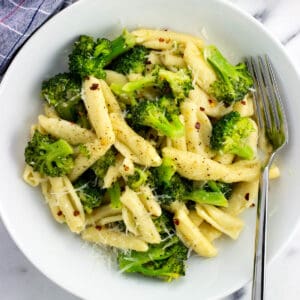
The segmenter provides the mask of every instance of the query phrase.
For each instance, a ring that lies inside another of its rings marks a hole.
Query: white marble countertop
[[[9,300],[74,300],[79,299],[65,291],[53,283],[37,270],[23,255],[12,240],[0,220],[0,299]],[[300,73],[300,0],[232,0],[230,1],[241,7],[250,13],[263,23],[269,30],[275,34],[285,46],[288,53],[291,56]],[[291,300],[296,300],[300,299],[300,286],[299,282],[300,274],[300,229],[293,238],[285,250],[268,269],[267,299],[278,300],[286,299]],[[250,288],[246,287],[227,297],[227,300],[235,300],[240,299],[245,300],[250,299]]]

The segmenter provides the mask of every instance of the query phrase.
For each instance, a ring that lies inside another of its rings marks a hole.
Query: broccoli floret
[[[25,160],[27,164],[33,167],[33,170],[45,175],[53,177],[63,176],[70,172],[74,164],[74,160],[72,156],[73,152],[73,148],[64,140],[61,139],[57,140],[48,135],[44,135],[36,130],[32,138],[28,143],[25,149]]]
[[[162,214],[158,217],[154,219],[153,220],[154,224],[162,239],[164,239],[171,236],[175,232],[173,219],[173,215],[169,212],[165,210],[162,210]]]
[[[208,93],[215,97],[218,101],[222,101],[228,104],[230,104],[236,101],[242,100],[249,90],[253,85],[253,79],[248,71],[245,63],[241,63],[235,66],[231,65],[222,55],[218,49],[214,46],[209,46],[204,49],[204,57],[214,69],[216,73],[218,79],[210,85]]]
[[[190,186],[190,182],[186,179],[179,176],[176,172],[176,168],[174,164],[171,159],[167,158],[163,158],[162,164],[158,167],[151,170],[152,176],[151,175],[152,182],[150,183],[155,190],[159,203],[165,205],[170,205],[174,201],[179,200],[183,200],[183,196],[189,191]]]
[[[111,207],[114,208],[118,208],[122,207],[122,204],[120,199],[121,195],[121,191],[120,187],[119,182],[115,182],[111,187],[107,189],[107,191],[111,201]]]
[[[54,107],[59,116],[64,119],[70,121],[78,123],[84,127],[89,127],[89,123],[87,117],[87,113],[85,109],[84,105],[81,99],[81,80],[75,76],[71,74],[67,73],[62,73],[57,75],[47,80],[43,81],[42,86],[41,94],[44,99],[48,102],[50,106]]]
[[[224,116],[213,125],[212,135],[211,137],[210,144],[212,149],[220,151],[222,153],[229,153],[234,154],[242,158],[247,159],[252,159],[254,155],[254,151],[247,143],[247,139],[254,130],[253,124],[250,118],[246,117],[241,117],[238,112],[231,112]]]
[[[131,121],[133,124],[137,124],[150,127],[155,129],[161,134],[173,138],[180,137],[184,135],[184,126],[181,122],[177,114],[167,114],[165,109],[159,106],[159,102],[157,101],[143,100],[145,101],[141,101],[132,107],[131,112]]]
[[[232,183],[228,183],[217,181],[209,181],[204,185],[203,189],[209,192],[220,192],[224,195],[226,199],[229,199],[232,193],[233,187]]]
[[[135,45],[135,38],[131,34],[124,30],[123,34],[114,40],[112,41],[104,38],[98,39],[95,42],[92,37],[84,35],[80,36],[78,40],[74,44],[72,53],[69,56],[69,67],[71,72],[78,75],[83,78],[87,76],[92,75],[98,78],[105,78],[106,74],[104,68],[114,59],[120,55],[124,53],[130,49]]]
[[[182,100],[188,97],[190,90],[194,88],[193,87],[191,73],[188,69],[180,69],[180,70],[176,72],[172,72],[164,69],[160,69],[158,75],[161,81],[162,80],[166,80],[169,84],[172,91],[174,97],[179,100]]]
[[[116,160],[116,151],[114,148],[110,148],[107,152],[94,163],[91,168],[95,173],[98,178],[100,185],[109,167],[115,164]]]
[[[126,184],[132,189],[135,190],[139,189],[138,188],[146,183],[150,172],[147,170],[142,170],[141,168],[137,167],[135,167],[133,175],[129,175],[127,178]]]
[[[144,73],[146,66],[147,59],[149,54],[150,50],[143,46],[137,45],[139,46],[134,46],[134,47],[124,54],[115,59],[109,66],[108,68],[120,73],[126,75],[130,73]]]
[[[171,281],[185,275],[185,262],[187,259],[188,250],[182,243],[176,235],[156,245],[151,245],[148,251],[146,252],[131,251],[126,253],[120,252],[118,258],[119,268],[125,272],[130,273],[140,273],[146,276],[156,277],[167,281]]]
[[[79,197],[82,203],[84,209],[88,214],[92,213],[93,209],[99,207],[103,201],[104,199],[104,193],[98,185],[97,182],[97,178],[93,172],[89,170],[82,175],[78,178],[74,184],[74,186]]]

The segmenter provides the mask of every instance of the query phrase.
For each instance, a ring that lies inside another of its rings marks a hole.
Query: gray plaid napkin
[[[74,0],[0,0],[0,80],[12,59],[17,51],[38,27],[40,26],[49,18],[54,14],[63,8],[74,2]]]

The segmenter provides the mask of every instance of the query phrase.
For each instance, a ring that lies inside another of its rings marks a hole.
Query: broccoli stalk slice
[[[64,140],[56,140],[52,138],[48,135],[44,135],[36,130],[32,138],[28,143],[25,149],[25,159],[26,163],[33,167],[33,170],[52,177],[62,176],[70,172],[74,165],[74,161],[72,155],[74,151],[72,147]]]
[[[122,91],[126,93],[132,93],[138,90],[154,85],[156,80],[156,77],[150,75],[148,76],[142,77],[142,78],[137,80],[126,83],[122,88]]]
[[[184,126],[181,122],[178,115],[172,114],[168,119],[166,115],[166,111],[159,106],[157,102],[145,100],[140,102],[132,108],[131,115],[132,113],[131,119],[133,124],[137,124],[151,127],[155,129],[163,135],[165,135],[169,137],[174,138],[183,137],[185,129]]]
[[[208,93],[215,97],[218,101],[222,101],[228,104],[238,101],[242,100],[249,91],[249,90],[253,85],[253,79],[248,71],[245,63],[241,63],[235,66],[231,65],[223,56],[219,50],[214,46],[209,46],[204,49],[203,54],[205,59],[207,60],[217,74],[218,79],[211,84],[209,88]]]
[[[111,202],[111,204],[110,204],[112,208],[121,208],[122,206],[121,200],[120,199],[121,195],[121,191],[120,187],[119,182],[115,182],[111,187],[107,189],[108,194]]]
[[[219,192],[208,192],[204,190],[200,189],[199,190],[195,190],[189,193],[184,195],[182,198],[184,200],[191,200],[197,203],[203,204],[216,205],[214,206],[228,207],[228,202],[223,193]]]

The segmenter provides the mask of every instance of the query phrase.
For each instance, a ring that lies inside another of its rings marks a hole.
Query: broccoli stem
[[[121,199],[120,201],[121,191],[120,186],[118,182],[116,182],[111,186],[113,187],[108,188],[107,191],[109,195],[111,202],[111,207],[114,208],[121,208],[122,206]]]
[[[156,79],[154,76],[147,76],[140,79],[130,82],[126,83],[122,88],[122,92],[123,91],[127,93],[130,93],[135,91],[146,87],[153,86],[154,83]]]
[[[237,155],[242,158],[245,159],[249,160],[253,158],[254,154],[253,149],[248,145],[240,145],[242,146],[238,147],[237,146],[231,149],[231,153]]]
[[[228,202],[227,200],[221,192],[208,192],[204,190],[195,190],[183,196],[184,201],[185,200],[191,200],[198,203],[202,204],[206,204],[224,207],[228,207]]]

